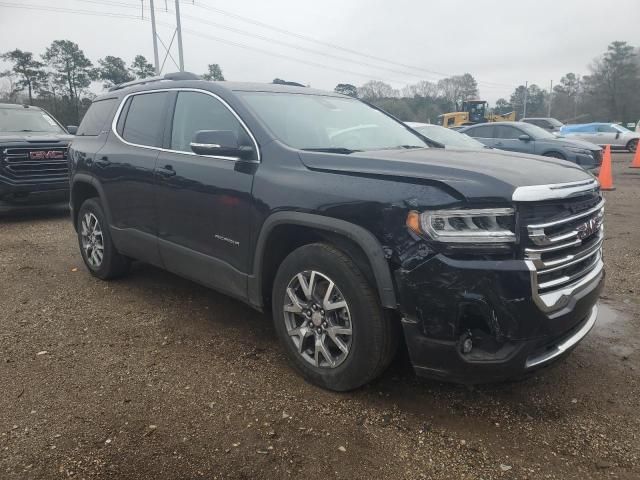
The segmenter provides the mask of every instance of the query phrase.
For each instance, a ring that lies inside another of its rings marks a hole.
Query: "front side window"
[[[102,132],[108,120],[117,101],[117,99],[106,99],[98,101],[92,103],[89,109],[86,113],[77,131],[77,136],[97,136]]]
[[[161,141],[163,130],[164,115],[166,110],[166,104],[167,92],[156,92],[152,93],[138,94],[131,97],[129,108],[125,118],[122,130],[122,137],[127,141],[136,145],[151,146],[157,147],[161,145]]]
[[[495,138],[504,139],[518,139],[522,132],[513,127],[509,126],[495,126]]]
[[[0,132],[26,132],[51,133],[62,134],[66,133],[56,121],[49,115],[45,111],[33,108],[0,108]]]
[[[308,150],[333,151],[340,153],[349,153],[353,151],[405,148],[427,148],[426,142],[401,123],[360,101],[355,99],[318,95],[264,92],[238,92],[239,96],[245,100],[249,107],[264,123],[280,141],[294,148]]]
[[[597,131],[601,133],[616,133],[617,131],[613,126],[609,125],[600,125],[602,126],[598,126]]]
[[[252,146],[252,141],[242,125],[229,109],[216,98],[204,93],[186,91],[178,93],[174,114],[170,149],[185,152],[192,152],[190,145],[196,132],[202,130],[213,130],[232,131],[237,135],[239,146]]]

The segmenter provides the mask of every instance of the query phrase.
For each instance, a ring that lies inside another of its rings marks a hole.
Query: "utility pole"
[[[527,103],[528,89],[528,81],[525,82],[524,100],[523,113],[523,117],[521,118],[526,118]]]
[[[179,64],[179,69],[182,73],[184,70],[184,65],[183,48],[181,26],[180,13],[179,0],[175,0],[176,22],[176,27],[178,44]]]
[[[551,79],[550,84],[549,98],[548,113],[548,117],[551,117],[552,100],[553,96],[553,82]]]
[[[151,20],[153,41],[154,57],[155,74],[160,75],[159,57],[158,52],[157,38],[155,18],[154,5],[154,0],[150,0],[150,16]]]
[[[577,80],[577,84],[575,93],[574,112],[574,121],[577,117],[577,113],[578,99],[580,91],[580,76],[578,73]]]

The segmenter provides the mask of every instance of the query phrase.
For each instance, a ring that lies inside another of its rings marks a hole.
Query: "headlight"
[[[510,208],[499,208],[495,209],[476,209],[442,210],[421,213],[414,211],[410,212],[407,218],[407,226],[417,234],[425,236],[435,241],[449,243],[480,243],[485,244],[514,243],[516,239],[514,210]]]
[[[593,156],[593,153],[589,150],[583,148],[575,147],[566,147],[567,149],[568,150],[574,153],[579,154],[591,156]]]

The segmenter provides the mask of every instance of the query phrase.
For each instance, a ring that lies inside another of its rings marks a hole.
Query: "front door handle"
[[[156,172],[160,175],[164,177],[170,177],[176,175],[175,171],[171,165],[165,165],[164,167],[160,167],[156,169]]]

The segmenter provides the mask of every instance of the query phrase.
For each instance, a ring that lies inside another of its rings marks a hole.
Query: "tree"
[[[637,109],[640,104],[637,93],[640,88],[639,68],[636,62],[636,55],[633,47],[622,41],[614,41],[608,47],[607,51],[601,58],[594,61],[590,68],[591,75],[584,77],[585,89],[595,104],[604,107],[611,121],[627,121],[631,118],[631,112],[637,113]]]
[[[99,79],[104,81],[103,87],[107,89],[113,86],[133,80],[134,78],[129,72],[123,59],[113,56],[108,56],[98,60],[99,67],[97,69],[97,75]]]
[[[411,98],[415,97],[432,98],[437,98],[440,92],[437,84],[427,81],[421,81],[417,83],[412,85],[408,85],[402,89],[402,93],[403,97]]]
[[[358,88],[358,95],[359,97],[369,101],[384,98],[391,98],[399,96],[399,92],[389,85],[381,81],[372,80]]]
[[[525,90],[527,92],[526,96],[527,106],[526,112],[527,116],[545,116],[546,112],[545,105],[546,105],[547,93],[535,84],[530,84],[526,90],[524,85],[518,86],[511,95],[510,102],[517,115],[521,117],[523,116],[524,112]]]
[[[147,60],[143,55],[136,55],[133,61],[130,66],[129,71],[135,78],[140,79],[151,77],[155,75],[155,67],[150,63]]]
[[[11,70],[17,78],[15,85],[16,91],[28,90],[29,105],[33,103],[33,94],[37,92],[46,78],[46,73],[44,70],[44,64],[34,59],[32,53],[16,49],[0,55],[3,60],[13,63]]]
[[[452,107],[459,111],[462,107],[463,101],[477,98],[479,94],[477,83],[474,77],[468,73],[464,73],[466,74],[449,77],[438,81],[437,87],[441,93],[442,96],[451,103]]]
[[[358,97],[358,89],[354,85],[345,83],[340,83],[339,85],[338,83],[334,89],[334,92],[356,98]]]
[[[494,113],[501,115],[503,115],[511,112],[514,110],[513,105],[510,104],[507,100],[503,98],[499,98],[496,102],[494,107],[493,109]]]
[[[225,79],[223,75],[221,67],[217,64],[208,64],[208,72],[202,75],[203,80],[224,81]]]

